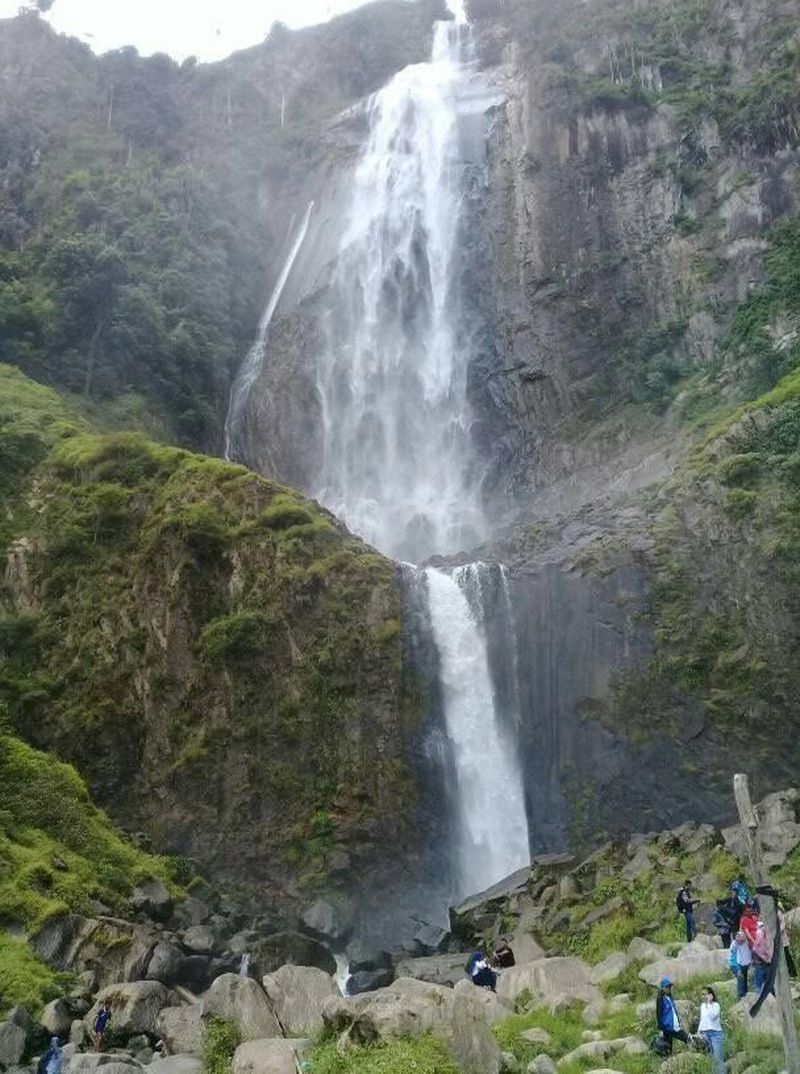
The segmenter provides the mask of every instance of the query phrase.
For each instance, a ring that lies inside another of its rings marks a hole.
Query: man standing
[[[104,1001],[96,1017],[94,1025],[95,1041],[95,1051],[100,1052],[102,1048],[104,1036],[111,1016],[111,1009],[108,1001]]]
[[[658,1026],[669,1048],[669,1054],[672,1054],[672,1047],[674,1039],[679,1039],[685,1044],[689,1043],[688,1033],[681,1028],[676,1005],[672,995],[672,981],[665,976],[661,981],[656,1007],[657,1020]]]
[[[694,915],[694,908],[697,902],[691,898],[691,881],[685,880],[683,887],[680,889],[676,897],[676,905],[678,912],[684,915],[685,919],[687,942],[691,943],[696,934]]]

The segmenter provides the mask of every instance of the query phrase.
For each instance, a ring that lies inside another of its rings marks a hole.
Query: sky
[[[144,56],[156,52],[165,52],[179,60],[195,54],[201,61],[221,59],[238,49],[257,44],[266,36],[273,22],[279,20],[294,28],[324,21],[333,15],[357,6],[365,0],[55,0],[47,20],[58,30],[80,38],[98,52],[133,44]],[[0,0],[0,18],[14,16],[22,5],[22,0]]]

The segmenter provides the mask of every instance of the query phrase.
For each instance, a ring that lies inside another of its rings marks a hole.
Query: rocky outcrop
[[[340,995],[337,985],[328,974],[315,968],[285,965],[263,978],[263,986],[272,1009],[284,1034],[291,1036],[315,1036],[323,1027],[322,1011],[327,1001]]]
[[[225,974],[216,978],[203,998],[202,1019],[219,1018],[236,1026],[243,1040],[252,1041],[267,1037],[278,1037],[282,1035],[281,1027],[263,989],[256,981],[233,974]]]

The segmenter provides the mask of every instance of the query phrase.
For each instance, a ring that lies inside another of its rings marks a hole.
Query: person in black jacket
[[[679,913],[683,914],[685,918],[687,942],[691,943],[696,934],[696,930],[694,916],[694,908],[697,902],[691,898],[691,882],[686,880],[676,896],[676,906]]]

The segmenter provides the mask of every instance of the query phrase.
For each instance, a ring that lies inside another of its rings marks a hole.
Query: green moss
[[[123,841],[104,815],[91,804],[86,787],[74,768],[32,748],[7,733],[0,736],[0,924],[21,924],[30,929],[52,915],[68,909],[88,912],[93,897],[118,910],[124,910],[133,885],[144,875],[160,876],[173,887],[166,860],[147,855]]]
[[[310,1069],[316,1074],[459,1074],[459,1069],[450,1057],[444,1044],[430,1035],[412,1039],[401,1038],[353,1049],[340,1054],[334,1042],[320,1044],[313,1049],[309,1057]]]
[[[217,661],[226,659],[233,660],[246,659],[263,648],[273,626],[271,617],[267,613],[252,611],[239,611],[214,620],[203,628],[201,641],[206,658]]]
[[[72,981],[70,975],[55,973],[37,959],[24,941],[11,937],[0,929],[0,1014],[16,1005],[21,1005],[35,1017],[46,1003],[62,994]]]

